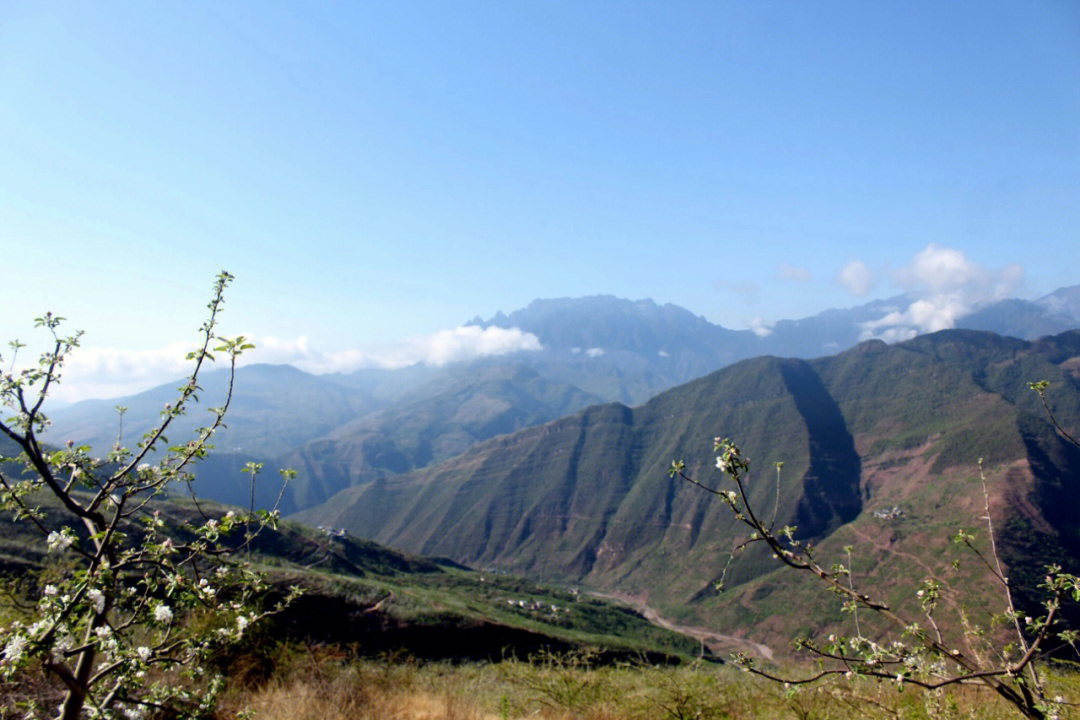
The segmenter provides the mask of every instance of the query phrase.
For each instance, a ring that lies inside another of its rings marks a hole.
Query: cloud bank
[[[890,342],[905,340],[919,334],[952,328],[960,318],[984,304],[1004,299],[1013,295],[1023,279],[1024,270],[1019,264],[1011,264],[995,271],[972,261],[962,251],[932,243],[915,256],[909,264],[893,273],[893,280],[914,299],[905,310],[896,310],[875,321],[864,323],[862,327],[862,339],[877,338]]]
[[[461,326],[427,335],[410,338],[400,343],[372,351],[354,349],[328,353],[322,353],[311,348],[306,337],[302,336],[294,340],[282,340],[272,337],[262,339],[255,362],[286,363],[312,373],[344,372],[369,367],[393,369],[421,363],[436,366],[523,351],[542,350],[538,336],[516,328]]]
[[[363,368],[398,368],[420,363],[435,366],[519,352],[542,350],[542,345],[536,335],[514,328],[463,326],[407,339],[397,344],[371,351],[358,349],[324,352],[312,347],[307,337],[285,339],[269,336],[255,339],[256,349],[240,357],[240,365],[256,363],[289,364],[310,373],[347,372]],[[72,354],[64,367],[63,381],[51,394],[63,402],[75,402],[83,399],[115,397],[135,393],[182,377],[192,366],[183,358],[193,348],[192,344],[176,342],[156,350],[136,351],[106,348],[80,347]]]
[[[50,391],[50,396],[65,402],[74,402],[82,399],[115,397],[146,389],[181,377],[190,370],[191,364],[184,357],[195,348],[192,343],[174,342],[161,348],[152,350],[124,350],[108,348],[84,347],[76,348],[68,357],[61,371],[62,382]]]

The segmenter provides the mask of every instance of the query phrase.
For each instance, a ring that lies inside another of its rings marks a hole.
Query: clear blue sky
[[[213,274],[225,267],[237,276],[226,328],[286,340],[303,336],[323,352],[365,348],[456,326],[470,317],[519,308],[535,298],[603,293],[677,303],[730,328],[800,316],[900,292],[899,272],[930,244],[953,249],[990,274],[1019,263],[1015,294],[1028,297],[1080,282],[1080,4],[1073,2],[725,2],[408,3],[6,2],[0,13],[0,282],[5,292],[0,337],[25,336],[29,318],[48,307],[88,330],[87,345],[144,351],[191,339]],[[853,259],[863,263],[873,283],[858,297],[836,280],[838,271]]]

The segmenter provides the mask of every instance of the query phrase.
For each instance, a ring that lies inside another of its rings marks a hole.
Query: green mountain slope
[[[282,458],[282,463],[299,471],[293,495],[296,507],[308,507],[323,501],[341,489],[379,477],[407,471],[456,456],[478,442],[556,418],[599,402],[597,398],[568,385],[545,379],[527,367],[498,365],[489,367],[455,369],[409,393],[393,405],[350,421],[326,436],[310,442]]]
[[[610,659],[646,656],[657,663],[696,656],[700,648],[696,641],[653,625],[638,613],[613,603],[501,573],[480,573],[448,562],[407,555],[336,532],[328,532],[285,522],[276,530],[267,529],[254,542],[249,560],[267,574],[274,595],[284,594],[289,585],[300,585],[306,592],[293,606],[257,625],[258,637],[268,641],[288,639],[353,647],[369,655],[403,650],[417,657],[497,660],[509,653],[524,656],[540,650],[568,651],[587,647],[602,650]],[[48,554],[40,532],[26,523],[14,523],[7,517],[0,519],[0,577],[24,578],[48,565],[57,573],[57,556]],[[192,503],[163,501],[153,504],[171,535],[189,538],[188,525],[202,522]],[[71,523],[56,502],[39,501],[47,528]],[[213,503],[201,506],[212,515],[220,516],[226,509]],[[127,529],[138,536],[137,525]]]
[[[396,369],[366,369],[351,373],[316,377],[290,367],[259,365],[240,368],[227,428],[215,438],[218,455],[198,471],[198,493],[218,501],[245,504],[249,489],[239,471],[247,461],[263,462],[267,469],[289,466],[300,469],[300,477],[283,499],[283,510],[294,511],[320,503],[341,489],[379,477],[408,471],[453,457],[479,441],[559,417],[604,399],[639,404],[658,392],[743,358],[767,353],[807,358],[853,344],[865,331],[865,324],[909,305],[914,298],[903,296],[844,310],[831,310],[803,320],[777,322],[766,336],[725,329],[676,306],[597,296],[534,301],[527,308],[474,323],[483,326],[516,327],[539,336],[544,349],[438,368],[419,365]],[[119,426],[113,408],[117,403],[130,407],[123,425],[128,445],[158,420],[162,407],[176,395],[173,383],[128,398],[80,403],[54,412],[53,443],[71,439],[92,444],[101,453],[114,442]],[[962,321],[975,327],[1013,332],[1027,337],[1073,325],[1076,288],[1064,288],[1034,303],[1011,299],[983,308]],[[172,430],[172,439],[183,438],[210,418],[205,409],[220,402],[225,378],[221,371],[204,376],[203,407],[194,407]],[[278,486],[271,473],[259,486],[258,503],[265,507],[273,502]],[[827,432],[824,440],[814,437],[815,448],[832,445]],[[827,465],[810,473],[824,477],[832,473]],[[805,504],[802,517],[813,508]]]
[[[1079,457],[1055,438],[1026,381],[1049,378],[1056,411],[1072,428],[1080,423],[1080,390],[1075,376],[1080,362],[1080,334],[1070,333],[1032,343],[974,331],[945,331],[893,346],[871,341],[839,355],[810,361],[763,358],[745,361],[662,394],[637,409],[611,404],[483,443],[442,464],[397,476],[374,479],[300,515],[305,521],[331,523],[397,548],[648,597],[671,612],[700,613],[738,625],[758,616],[735,612],[708,592],[736,538],[734,524],[706,493],[668,480],[664,470],[673,458],[685,458],[692,475],[718,481],[708,449],[716,434],[735,437],[754,463],[751,500],[758,508],[776,508],[777,524],[798,524],[799,533],[834,551],[854,538],[868,546],[867,561],[899,586],[912,580],[913,568],[899,553],[922,557],[961,522],[977,517],[970,479],[978,457],[987,460],[995,506],[1002,514],[1001,527],[1027,528],[1068,548],[1075,548],[1080,514],[1074,491]],[[728,579],[748,592],[785,584],[770,575],[771,560],[747,554]],[[902,517],[884,522],[872,513],[897,505]],[[1030,556],[1014,541],[1012,562],[1020,566]],[[778,494],[774,462],[784,461]]]
[[[799,478],[808,470],[810,434],[784,378],[784,368],[798,369],[806,363],[766,358],[742,363],[662,395],[636,410],[618,404],[595,407],[573,416],[486,443],[449,462],[398,477],[381,478],[341,494],[322,507],[299,516],[307,520],[321,519],[383,542],[425,553],[449,556],[477,566],[493,565],[540,576],[607,586],[614,580],[652,579],[659,572],[670,582],[680,582],[683,571],[672,566],[672,557],[715,554],[732,530],[721,508],[691,489],[659,480],[673,457],[700,455],[719,426],[744,439],[750,451],[764,463],[785,458]],[[833,518],[850,515],[859,497],[849,491],[814,516],[822,525],[805,528],[807,532],[825,532]],[[796,483],[786,483],[780,505],[781,517],[790,518],[810,503]],[[758,500],[772,502],[769,486],[757,487]]]
[[[519,366],[498,364],[485,367],[457,366],[430,373],[411,372],[413,382],[395,385],[390,377],[379,375],[368,390],[347,387],[332,379],[310,375],[289,366],[256,365],[239,368],[225,429],[215,435],[216,451],[195,469],[197,494],[206,499],[247,506],[250,486],[242,471],[247,461],[263,462],[265,470],[257,485],[257,506],[272,507],[281,487],[275,469],[292,466],[300,475],[282,498],[282,510],[289,512],[321,502],[339,490],[371,477],[402,472],[451,457],[481,440],[559,417],[601,400],[576,388],[540,377],[534,370]],[[114,443],[119,428],[114,406],[125,405],[124,442],[133,445],[140,433],[154,425],[164,404],[175,400],[175,385],[164,385],[135,396],[109,401],[87,401],[56,411],[51,438],[71,439],[103,453]],[[203,377],[201,403],[192,405],[187,415],[175,421],[169,435],[172,440],[188,437],[209,418],[204,409],[220,403],[226,377],[220,370]]]

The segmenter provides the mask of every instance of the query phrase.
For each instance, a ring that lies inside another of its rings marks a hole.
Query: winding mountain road
[[[638,612],[650,622],[658,626],[693,638],[699,641],[713,653],[718,656],[734,651],[744,652],[769,661],[774,661],[774,652],[769,646],[748,639],[721,633],[701,627],[682,625],[663,617],[656,609],[650,606],[640,597],[624,593],[610,593],[590,592],[589,594],[599,598],[616,601],[629,606]]]

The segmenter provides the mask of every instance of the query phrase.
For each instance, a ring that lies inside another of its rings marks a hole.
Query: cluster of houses
[[[536,612],[549,612],[554,615],[561,613],[570,615],[571,609],[537,600],[512,599],[508,598],[506,601],[509,606],[524,610]]]
[[[900,518],[904,516],[904,510],[898,506],[895,505],[890,508],[886,508],[878,509],[873,512],[874,517],[883,520],[892,520]]]

